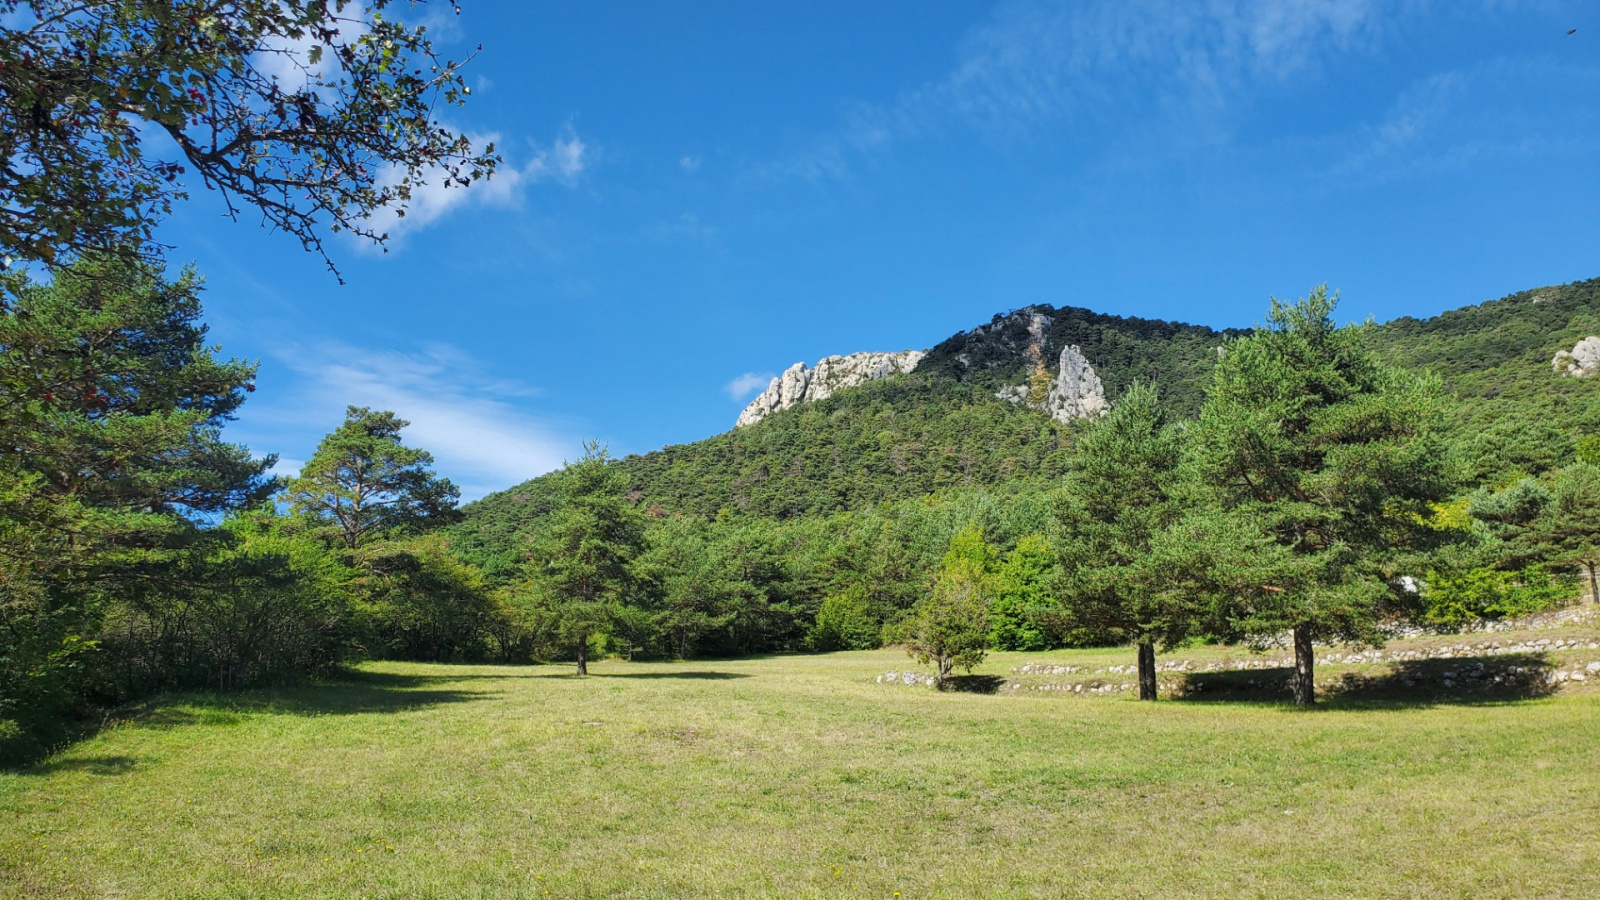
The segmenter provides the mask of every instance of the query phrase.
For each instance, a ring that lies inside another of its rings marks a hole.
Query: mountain
[[[1096,415],[1138,379],[1155,384],[1174,412],[1188,416],[1198,411],[1218,348],[1242,331],[1036,305],[998,315],[919,354],[870,354],[829,358],[812,370],[800,364],[778,379],[730,432],[622,460],[636,500],[660,514],[751,516],[779,520],[812,517],[967,488],[1025,490],[1053,482],[1065,472],[1068,446],[1079,419]],[[1600,279],[1527,291],[1426,319],[1402,318],[1370,327],[1371,347],[1392,367],[1436,373],[1451,397],[1451,440],[1468,483],[1500,482],[1516,473],[1542,471],[1571,459],[1579,438],[1600,433],[1600,377],[1564,377],[1555,355],[1600,332]],[[549,508],[548,482],[538,478],[469,505],[461,535],[476,545],[503,547]],[[900,375],[908,358],[915,367]]]

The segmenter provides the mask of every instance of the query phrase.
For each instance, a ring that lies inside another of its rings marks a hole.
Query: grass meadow
[[[1600,694],[1587,685],[1542,696],[1438,693],[1343,695],[1308,713],[1259,698],[1139,703],[1126,694],[1090,697],[1009,688],[1021,663],[1130,664],[1125,650],[993,655],[983,667],[998,693],[952,692],[874,683],[880,673],[908,668],[904,654],[879,652],[656,664],[601,661],[580,681],[568,668],[366,664],[348,681],[222,697],[172,695],[126,713],[98,734],[31,768],[0,773],[0,896],[157,898],[926,897],[1585,897],[1600,894]]]

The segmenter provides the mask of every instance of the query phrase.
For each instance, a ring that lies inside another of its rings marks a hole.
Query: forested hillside
[[[1578,440],[1600,433],[1600,379],[1561,377],[1552,370],[1551,359],[1558,350],[1570,350],[1581,338],[1600,333],[1600,278],[1525,291],[1498,300],[1454,310],[1426,320],[1403,317],[1372,328],[1371,344],[1380,357],[1392,365],[1429,370],[1439,375],[1456,402],[1451,435],[1471,482],[1504,482],[1519,473],[1538,473],[1572,461]]]
[[[1025,382],[1031,364],[1027,315],[997,314],[987,326],[953,336],[931,349],[914,374],[865,385],[773,415],[756,425],[623,460],[636,500],[661,512],[709,517],[717,514],[782,519],[830,514],[952,489],[1050,482],[1061,476],[1072,429],[1036,411],[994,398],[997,387]],[[1371,344],[1387,364],[1435,371],[1458,401],[1452,437],[1472,482],[1503,480],[1518,472],[1539,472],[1570,460],[1579,438],[1600,432],[1600,380],[1558,377],[1550,367],[1551,356],[1587,335],[1600,333],[1600,279],[1533,290],[1422,320],[1406,317],[1372,327]],[[1018,312],[1050,315],[1041,356],[1048,362],[1068,344],[1081,347],[1114,401],[1135,379],[1153,383],[1172,412],[1186,417],[1198,409],[1218,345],[1245,332],[1096,313],[1085,309],[1034,306]],[[544,479],[536,479],[472,504],[462,533],[500,545],[546,511]]]
[[[1235,328],[1220,332],[1209,327],[1142,318],[1108,315],[1081,308],[1035,305],[1007,314],[996,314],[988,325],[952,336],[930,350],[916,372],[979,385],[992,394],[1000,386],[1024,382],[1034,359],[1025,351],[1030,341],[1029,320],[1033,313],[1048,317],[1039,356],[1051,371],[1063,347],[1077,346],[1090,361],[1113,402],[1136,380],[1157,386],[1165,405],[1180,415],[1191,415],[1199,409],[1208,373],[1216,357],[1216,349],[1228,339],[1246,333]]]

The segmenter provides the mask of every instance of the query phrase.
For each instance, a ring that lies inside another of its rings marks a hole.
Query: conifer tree
[[[1254,577],[1235,578],[1216,610],[1220,622],[1233,631],[1265,638],[1290,632],[1294,648],[1293,700],[1298,706],[1315,703],[1313,641],[1330,638],[1378,642],[1377,620],[1391,594],[1383,565],[1401,552],[1440,534],[1427,526],[1435,503],[1447,497],[1451,480],[1444,446],[1437,433],[1440,385],[1435,378],[1403,376],[1380,367],[1365,349],[1368,326],[1337,327],[1332,317],[1337,300],[1320,287],[1293,305],[1273,301],[1266,325],[1249,336],[1228,343],[1215,370],[1195,433],[1195,476],[1221,511],[1248,523],[1289,555],[1265,554]]]
[[[1481,492],[1473,497],[1470,509],[1474,517],[1489,524],[1494,534],[1503,539],[1512,563],[1546,563],[1579,569],[1584,573],[1591,600],[1600,603],[1600,494],[1600,466],[1581,461],[1550,474],[1547,484],[1529,476],[1499,493]]]
[[[1183,458],[1182,433],[1169,421],[1153,387],[1135,383],[1107,416],[1091,424],[1075,447],[1074,465],[1063,502],[1063,520],[1070,537],[1062,553],[1063,585],[1070,617],[1083,629],[1132,642],[1136,646],[1140,700],[1156,700],[1155,646],[1159,641],[1169,646],[1188,636],[1196,620],[1194,594],[1170,590],[1182,569],[1152,552],[1164,531],[1174,526],[1183,515],[1181,465]]]
[[[625,620],[633,610],[639,586],[634,563],[646,549],[644,513],[626,498],[626,478],[604,447],[595,441],[588,441],[581,458],[560,471],[558,505],[534,539],[530,553],[527,592],[542,628],[559,648],[575,653],[577,675],[587,675],[589,639],[609,631]]]
[[[460,491],[448,480],[432,472],[433,456],[427,451],[402,445],[399,433],[409,424],[392,412],[349,406],[344,423],[320,442],[314,454],[288,486],[284,496],[296,511],[327,526],[348,549],[355,550],[372,537],[390,536],[432,525],[454,520]]]

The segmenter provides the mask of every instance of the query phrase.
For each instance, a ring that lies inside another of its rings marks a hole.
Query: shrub
[[[1506,571],[1483,567],[1456,572],[1430,571],[1424,584],[1423,597],[1425,605],[1424,618],[1428,623],[1449,627],[1458,627],[1473,621],[1524,616],[1562,605],[1577,592],[1569,580],[1552,577],[1542,566],[1533,565],[1518,571]]]
[[[864,585],[854,584],[824,600],[818,612],[816,623],[808,635],[807,644],[816,651],[854,650],[876,649],[882,645],[882,622],[874,607],[870,594]]]

